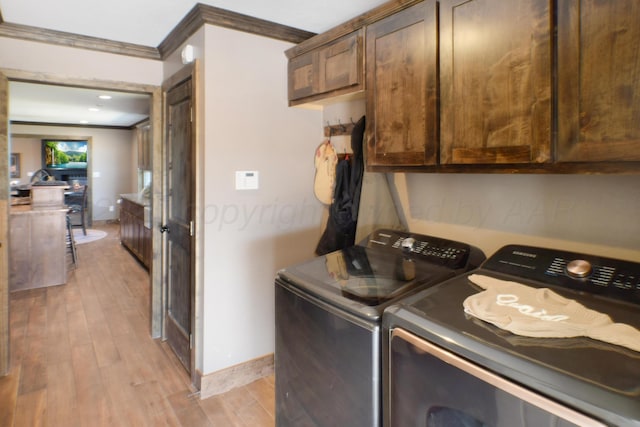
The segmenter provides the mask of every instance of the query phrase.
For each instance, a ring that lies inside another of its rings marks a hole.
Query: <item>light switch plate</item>
[[[258,177],[259,175],[258,171],[236,171],[236,190],[254,190],[259,188],[259,181]]]

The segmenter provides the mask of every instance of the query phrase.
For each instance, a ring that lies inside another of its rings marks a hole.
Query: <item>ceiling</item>
[[[267,0],[113,0],[98,2],[83,0],[58,0],[54,2],[38,0],[0,0],[0,17],[4,22],[65,32],[151,47],[157,47],[198,2],[315,33],[322,33],[358,15],[386,2],[385,0]],[[147,96],[138,94],[112,93],[112,100],[106,101],[97,100],[98,91],[85,89],[10,82],[10,120],[77,125],[87,119],[89,125],[114,126],[131,126],[148,115],[149,104]],[[101,111],[88,111],[93,107]]]
[[[9,87],[9,117],[12,122],[22,122],[79,125],[121,127],[129,127],[142,121],[149,116],[150,100],[149,95],[143,94],[130,93],[39,84],[11,81]],[[109,99],[103,99],[104,96],[109,96]]]

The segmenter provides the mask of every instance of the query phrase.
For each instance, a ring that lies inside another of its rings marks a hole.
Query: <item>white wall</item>
[[[92,137],[89,155],[89,182],[92,194],[92,220],[108,220],[117,218],[119,214],[117,200],[120,194],[136,192],[135,177],[131,175],[135,169],[131,153],[132,149],[132,137],[133,131],[74,127],[21,125],[13,125],[9,128],[11,134],[35,135],[49,137]],[[26,153],[37,153],[37,160],[23,158],[22,161],[31,165],[29,170],[23,168],[23,176],[27,176],[27,172],[33,172],[41,167],[41,140],[37,138],[10,138],[10,144],[13,152],[24,149]],[[109,211],[110,206],[114,207],[114,211]]]
[[[619,258],[640,261],[640,175],[547,175],[398,173],[387,175],[405,226],[412,231],[462,241],[476,245],[489,256],[504,245],[514,243],[544,246]],[[323,123],[348,122],[351,116],[355,120],[363,110],[363,101],[340,103],[326,107],[323,116]],[[338,139],[335,144],[345,144]]]

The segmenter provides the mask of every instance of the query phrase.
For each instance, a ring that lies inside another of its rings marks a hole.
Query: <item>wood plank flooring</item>
[[[149,338],[149,291],[148,274],[120,244],[117,223],[93,227],[108,231],[107,238],[78,246],[79,265],[69,274],[68,283],[61,286],[15,292],[10,297],[11,370],[9,375],[0,378],[0,427],[45,426],[209,426],[251,427],[274,426],[274,377],[270,376],[222,395],[201,400],[190,385],[188,375],[165,343]]]

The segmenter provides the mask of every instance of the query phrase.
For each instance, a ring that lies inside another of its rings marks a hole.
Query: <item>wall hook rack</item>
[[[331,125],[327,120],[327,124],[324,128],[324,135],[325,137],[345,135],[351,135],[354,126],[353,122],[345,125],[338,121],[338,124]]]

